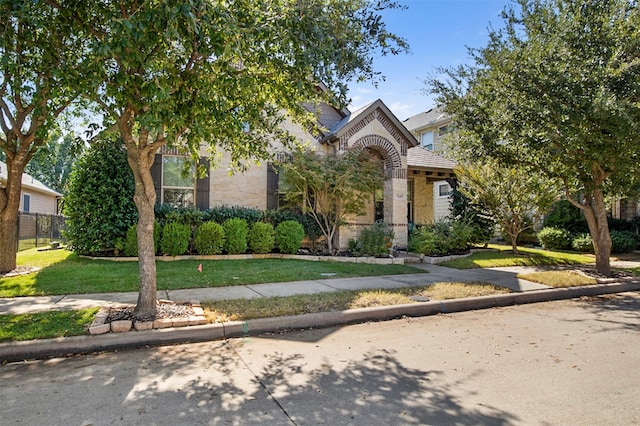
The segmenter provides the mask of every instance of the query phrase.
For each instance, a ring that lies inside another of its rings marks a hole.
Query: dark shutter
[[[279,178],[278,174],[276,170],[270,162],[267,167],[267,210],[277,210],[279,206],[278,199],[278,194]]]
[[[210,183],[210,162],[205,158],[200,158],[199,165],[203,165],[206,167],[207,173],[205,177],[201,179],[196,179],[196,205],[197,209],[202,210],[207,210],[210,206],[209,207]]]
[[[154,184],[154,188],[156,193],[156,204],[162,204],[161,195],[162,173],[162,154],[156,154],[154,158],[154,162],[151,168],[151,173]]]

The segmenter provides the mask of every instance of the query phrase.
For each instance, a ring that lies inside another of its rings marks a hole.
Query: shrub
[[[234,254],[245,253],[247,250],[247,240],[249,229],[246,219],[236,218],[227,219],[222,225],[225,233],[225,249],[228,254]]]
[[[556,228],[550,227],[546,227],[538,232],[538,238],[543,248],[553,250],[563,250],[567,249],[571,247],[571,236],[569,232],[565,229]]]
[[[473,226],[461,221],[456,221],[452,222],[442,221],[434,224],[422,227],[413,232],[410,238],[409,245],[409,250],[431,256],[441,256],[455,254],[462,254],[468,252],[474,237],[474,231]]]
[[[217,223],[209,221],[210,222],[205,222],[196,230],[195,237],[195,247],[198,253],[205,255],[212,255],[221,253],[225,242],[225,235],[223,227]]]
[[[594,252],[593,242],[590,234],[584,233],[579,234],[572,240],[571,245],[573,249],[579,252],[590,253]]]
[[[273,251],[275,243],[275,234],[273,224],[262,222],[255,222],[252,226],[249,235],[249,246],[253,253],[268,253]]]
[[[612,243],[612,247],[611,252],[616,254],[623,253],[627,253],[633,251],[636,247],[636,242],[633,234],[629,232],[614,231],[610,232],[611,239]]]
[[[275,228],[276,234],[276,240],[281,253],[294,254],[300,249],[301,243],[305,235],[303,226],[299,222],[287,220],[282,222]]]
[[[165,225],[163,229],[160,243],[161,253],[171,256],[176,256],[184,254],[187,250],[191,236],[191,228],[187,225],[175,222],[172,222]]]
[[[203,219],[206,221],[213,221],[217,223],[222,224],[228,220],[235,218],[244,219],[248,224],[252,224],[261,220],[263,213],[261,210],[253,208],[237,206],[222,206],[211,208],[203,212]]]
[[[271,224],[275,227],[286,220],[293,220],[299,222],[303,226],[305,234],[311,241],[313,243],[323,235],[319,225],[310,215],[287,209],[280,209],[278,210],[265,210],[263,213],[262,220]]]
[[[66,235],[74,251],[81,254],[98,254],[113,250],[117,239],[125,237],[127,230],[137,219],[137,212],[133,199],[135,189],[134,178],[127,161],[127,155],[122,145],[111,139],[96,141],[78,160],[73,166],[64,205],[64,212],[67,228]]]
[[[120,246],[123,254],[128,257],[134,257],[138,256],[137,235],[137,224],[132,224],[129,228],[124,239],[120,239],[116,245],[116,247]],[[157,253],[158,249],[161,228],[160,224],[156,220],[154,228],[154,252]]]
[[[363,229],[360,235],[361,254],[379,257],[389,257],[389,249],[392,243],[394,235],[392,230],[387,227],[387,225],[381,222],[379,222],[368,228]]]
[[[588,233],[589,231],[588,225],[580,209],[575,206],[565,199],[557,202],[553,205],[552,210],[545,218],[543,222],[543,228],[555,228],[565,230],[571,234]]]

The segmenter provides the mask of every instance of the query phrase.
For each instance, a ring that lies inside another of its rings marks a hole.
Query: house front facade
[[[340,227],[337,244],[341,248],[346,248],[350,239],[357,238],[362,229],[379,221],[386,223],[394,232],[396,246],[403,248],[408,245],[408,223],[429,223],[436,217],[435,193],[440,194],[441,189],[433,183],[453,177],[453,163],[420,146],[418,140],[395,116],[380,99],[356,111],[340,110],[326,104],[316,107],[308,106],[309,110],[315,113],[322,133],[318,136],[292,123],[287,124],[290,133],[296,136],[298,142],[327,155],[336,155],[351,149],[363,149],[371,151],[381,161],[386,178],[383,190],[371,195],[371,200],[364,215],[350,218],[347,225]],[[180,172],[189,158],[181,155],[179,151],[165,148],[157,155],[152,170],[158,203],[179,206],[194,206],[202,210],[219,206],[240,206],[261,209],[276,209],[280,207],[279,176],[268,162],[256,163],[241,173],[229,174],[230,156],[223,153],[220,161],[210,166],[210,174],[203,179],[184,178]],[[276,157],[291,155],[275,140],[271,147]]]

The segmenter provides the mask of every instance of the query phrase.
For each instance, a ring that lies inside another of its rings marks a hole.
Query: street
[[[623,294],[365,324],[228,340],[9,364],[0,367],[0,424],[83,425],[135,424],[148,425],[248,425],[252,424],[305,425],[499,424],[504,425],[640,425],[640,293]]]

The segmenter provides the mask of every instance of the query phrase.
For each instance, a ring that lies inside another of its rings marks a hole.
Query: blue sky
[[[491,24],[495,28],[502,27],[501,11],[509,4],[510,0],[399,0],[409,9],[384,11],[383,16],[388,30],[406,39],[409,43],[411,52],[407,54],[377,58],[374,63],[375,69],[385,75],[386,80],[379,83],[377,89],[370,83],[350,84],[349,96],[352,101],[349,109],[353,111],[379,98],[385,103],[398,118],[402,120],[433,107],[434,102],[431,96],[423,92],[425,86],[423,80],[439,66],[451,66],[469,62],[467,47],[484,47],[488,40],[488,29]]]

